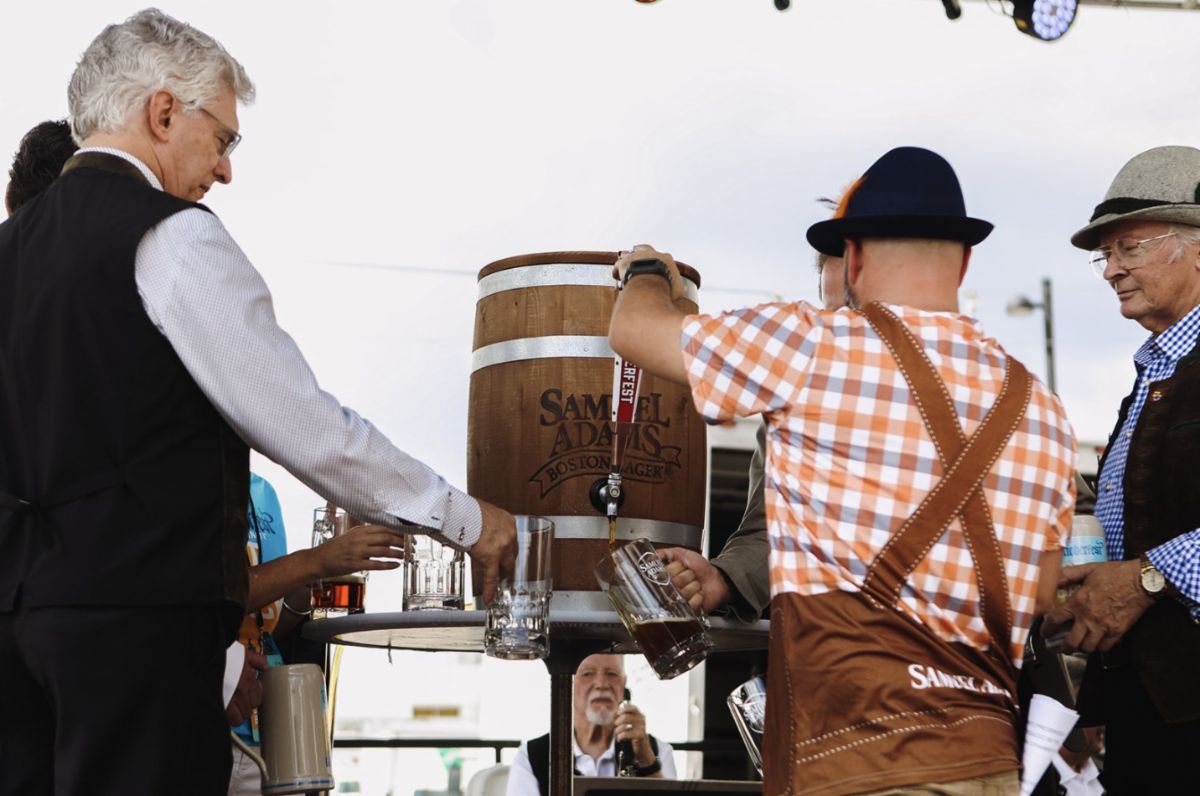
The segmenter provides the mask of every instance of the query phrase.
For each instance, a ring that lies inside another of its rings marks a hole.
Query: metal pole
[[[1043,292],[1042,308],[1044,319],[1044,331],[1048,377],[1049,387],[1052,392],[1057,393],[1054,354],[1053,312],[1052,305],[1052,287],[1050,278],[1044,278],[1042,282]]]
[[[572,704],[572,671],[555,671],[561,667],[549,667],[551,674],[550,766],[549,777],[549,788],[551,796],[570,796],[573,791],[574,756],[572,746],[573,725]]]

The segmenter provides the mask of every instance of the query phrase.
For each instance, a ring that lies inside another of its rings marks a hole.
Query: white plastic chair
[[[470,778],[466,790],[466,796],[504,796],[506,789],[510,766],[503,764],[498,764],[479,771]]]

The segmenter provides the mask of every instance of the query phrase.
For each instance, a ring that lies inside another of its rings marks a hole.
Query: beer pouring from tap
[[[611,419],[614,427],[609,475],[593,484],[591,495],[593,506],[607,516],[609,530],[609,546],[610,552],[616,549],[616,522],[619,509],[624,499],[622,480],[623,458],[636,417],[638,397],[642,373],[640,367],[624,360],[619,355],[614,357],[614,371]]]

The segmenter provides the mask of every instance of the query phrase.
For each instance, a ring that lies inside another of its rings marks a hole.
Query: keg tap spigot
[[[615,521],[625,496],[620,472],[610,472],[607,477],[603,477],[594,482],[590,490],[590,502],[597,511],[603,514],[611,521]]]
[[[617,515],[625,496],[622,480],[623,456],[634,424],[642,370],[636,365],[626,362],[618,355],[614,360],[614,385],[612,402],[613,440],[609,475],[593,484],[590,495],[593,506],[607,517],[610,549],[616,549],[616,535]]]
[[[607,477],[599,479],[591,486],[590,497],[593,507],[608,518],[610,547],[615,547],[617,515],[625,497],[623,485],[623,458],[636,417],[642,371],[640,367],[615,354],[611,414],[613,429],[610,471]]]

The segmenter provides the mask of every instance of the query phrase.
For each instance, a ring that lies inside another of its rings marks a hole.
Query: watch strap
[[[650,765],[643,767],[639,767],[634,770],[635,777],[646,777],[651,776],[661,771],[662,768],[661,759],[657,757]]]
[[[622,284],[625,285],[634,277],[643,275],[652,274],[659,275],[669,283],[671,282],[670,272],[666,264],[662,261],[656,258],[648,258],[633,261],[627,270]]]

